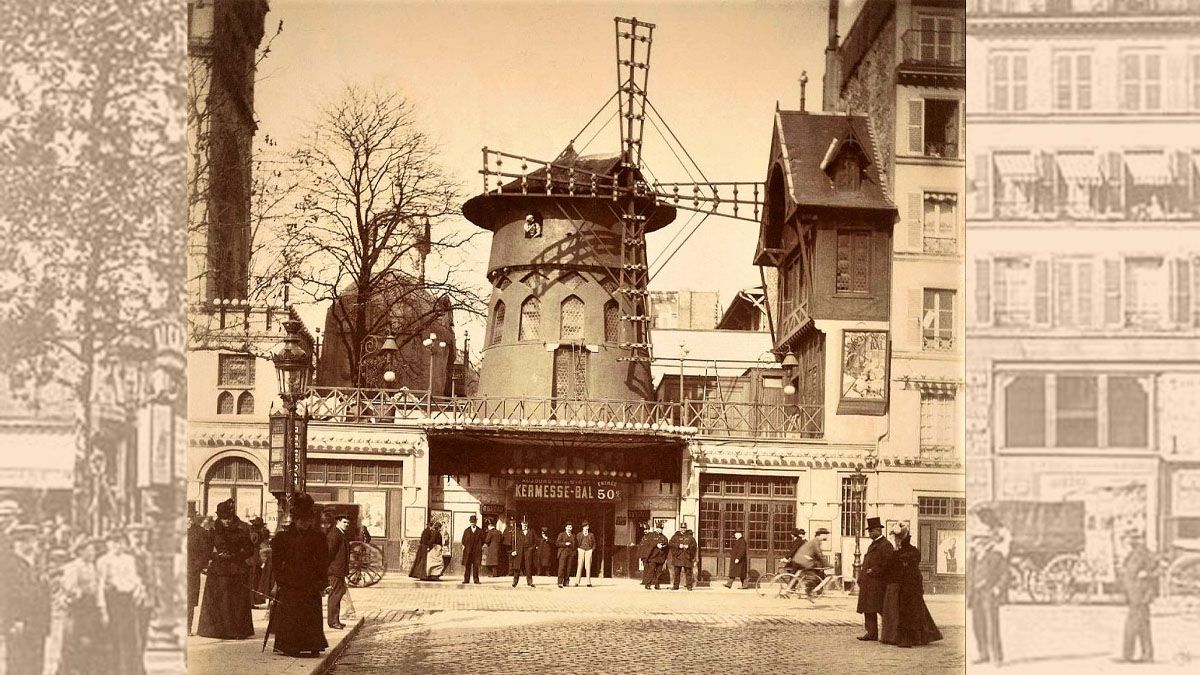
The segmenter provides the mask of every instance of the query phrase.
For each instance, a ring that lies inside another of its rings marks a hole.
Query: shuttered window
[[[581,340],[584,336],[584,302],[576,296],[571,296],[563,301],[560,310],[560,339],[564,341],[569,340]]]
[[[620,315],[618,303],[615,301],[608,301],[604,307],[604,329],[606,342],[617,342],[619,339],[619,329]]]
[[[870,290],[870,232],[838,232],[835,291],[839,293],[867,294]]]
[[[493,319],[491,341],[491,345],[499,344],[503,338],[503,331],[505,319],[505,313],[506,309],[503,302],[498,302],[495,307],[493,313]]]

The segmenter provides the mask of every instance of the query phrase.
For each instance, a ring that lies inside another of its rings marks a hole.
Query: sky
[[[266,19],[269,36],[282,19],[284,27],[259,70],[255,102],[260,124],[258,139],[268,134],[284,149],[296,140],[322,103],[350,83],[400,91],[416,109],[418,124],[440,146],[442,166],[461,179],[468,196],[482,192],[482,146],[551,161],[618,88],[613,17],[633,17],[655,24],[646,95],[709,181],[765,181],[775,107],[798,109],[801,71],[808,71],[807,108],[820,110],[828,0],[695,2],[414,2],[403,0],[273,0]],[[754,222],[710,216],[651,283],[652,290],[717,290],[725,307],[740,288],[759,284],[759,271],[751,264],[758,228]],[[659,181],[692,181],[656,130],[646,125],[643,158]],[[619,153],[620,139],[616,123],[600,126],[614,108],[608,108],[577,145],[601,131],[582,153]],[[648,237],[648,253],[652,261],[694,219],[682,209],[674,224]],[[464,254],[478,273],[475,281],[484,287],[490,235],[485,234]],[[861,0],[843,0],[840,33],[847,33]],[[482,321],[464,322],[478,349],[483,335]],[[301,309],[309,325],[323,325],[322,310]],[[464,220],[448,227],[473,227]]]

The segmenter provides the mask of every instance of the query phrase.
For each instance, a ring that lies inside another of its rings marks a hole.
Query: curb
[[[350,629],[336,647],[328,651],[310,672],[310,675],[325,675],[332,669],[337,658],[347,647],[364,625],[366,618],[361,616]]]

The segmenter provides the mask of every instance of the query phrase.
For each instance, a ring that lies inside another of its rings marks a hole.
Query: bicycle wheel
[[[764,596],[766,595],[775,575],[770,573],[764,573],[758,576],[756,583],[756,591],[759,596]]]
[[[774,597],[787,597],[792,590],[793,583],[797,576],[792,573],[783,573],[776,576],[773,580],[771,585],[774,589]]]
[[[801,573],[801,577],[796,586],[797,592],[806,592],[806,588],[813,587],[812,597],[818,597],[823,594],[828,585],[822,585],[823,578],[818,574],[811,570],[805,570]]]

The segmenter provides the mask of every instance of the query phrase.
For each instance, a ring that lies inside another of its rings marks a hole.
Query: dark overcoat
[[[522,572],[531,575],[535,569],[536,542],[532,533],[526,534],[518,530],[513,535],[509,570],[514,576]]]
[[[891,556],[884,575],[887,580],[898,584],[899,589],[898,618],[899,629],[898,638],[903,643],[921,645],[942,639],[942,635],[934,623],[923,598],[923,583],[919,565],[921,557],[920,550],[905,540]]]
[[[690,530],[682,530],[676,532],[671,538],[669,542],[670,556],[670,565],[677,567],[690,567],[695,561],[697,542]]]
[[[271,630],[275,635],[275,648],[286,653],[323,650],[329,646],[323,632],[322,593],[327,584],[328,556],[328,544],[325,536],[316,527],[305,530],[294,527],[276,535],[272,543],[272,560],[277,587],[277,602],[272,606]]]
[[[1121,574],[1128,605],[1150,605],[1157,595],[1156,561],[1150,551],[1144,548],[1136,548],[1127,555],[1122,566]]]
[[[895,549],[886,538],[881,536],[870,544],[863,558],[857,581],[859,590],[859,594],[856,611],[860,613],[882,613],[886,588],[886,576],[889,560]]]
[[[577,541],[574,533],[569,534],[564,531],[558,535],[555,542],[555,546],[557,550],[558,559],[568,558],[575,554]]]
[[[549,540],[548,536],[543,537],[539,536],[536,547],[537,552],[536,554],[539,568],[544,569],[553,566],[556,555],[556,550],[553,542]]]
[[[473,562],[476,564],[481,564],[484,536],[484,530],[477,527],[473,531],[471,527],[467,527],[464,531],[461,538],[461,542],[463,547],[463,563]]]
[[[729,576],[732,578],[741,578],[746,576],[748,568],[748,547],[745,537],[734,540],[730,553],[730,566]]]
[[[428,577],[428,552],[436,545],[441,545],[442,541],[441,534],[434,527],[430,526],[423,531],[417,551],[410,571],[409,576],[415,578],[422,579]]]
[[[648,540],[648,547],[649,553],[646,561],[662,564],[666,562],[668,555],[668,539],[660,532],[652,532],[647,534],[644,540]]]
[[[349,554],[349,543],[345,534],[336,527],[331,527],[326,535],[329,562],[327,570],[327,576],[332,577],[343,578],[348,574]]]
[[[201,573],[208,563],[213,548],[211,532],[197,524],[192,524],[187,531],[187,579],[189,608],[198,605],[201,581]]]
[[[496,566],[500,564],[501,558],[501,549],[503,538],[503,534],[496,528],[487,530],[484,536],[483,551],[483,565],[488,566]]]
[[[253,602],[253,595],[249,583],[250,560],[255,552],[248,530],[241,521],[235,519],[228,528],[219,521],[215,523],[212,535],[213,548],[207,570],[207,577],[197,632],[199,636],[224,639],[239,639],[254,636],[251,610]]]

